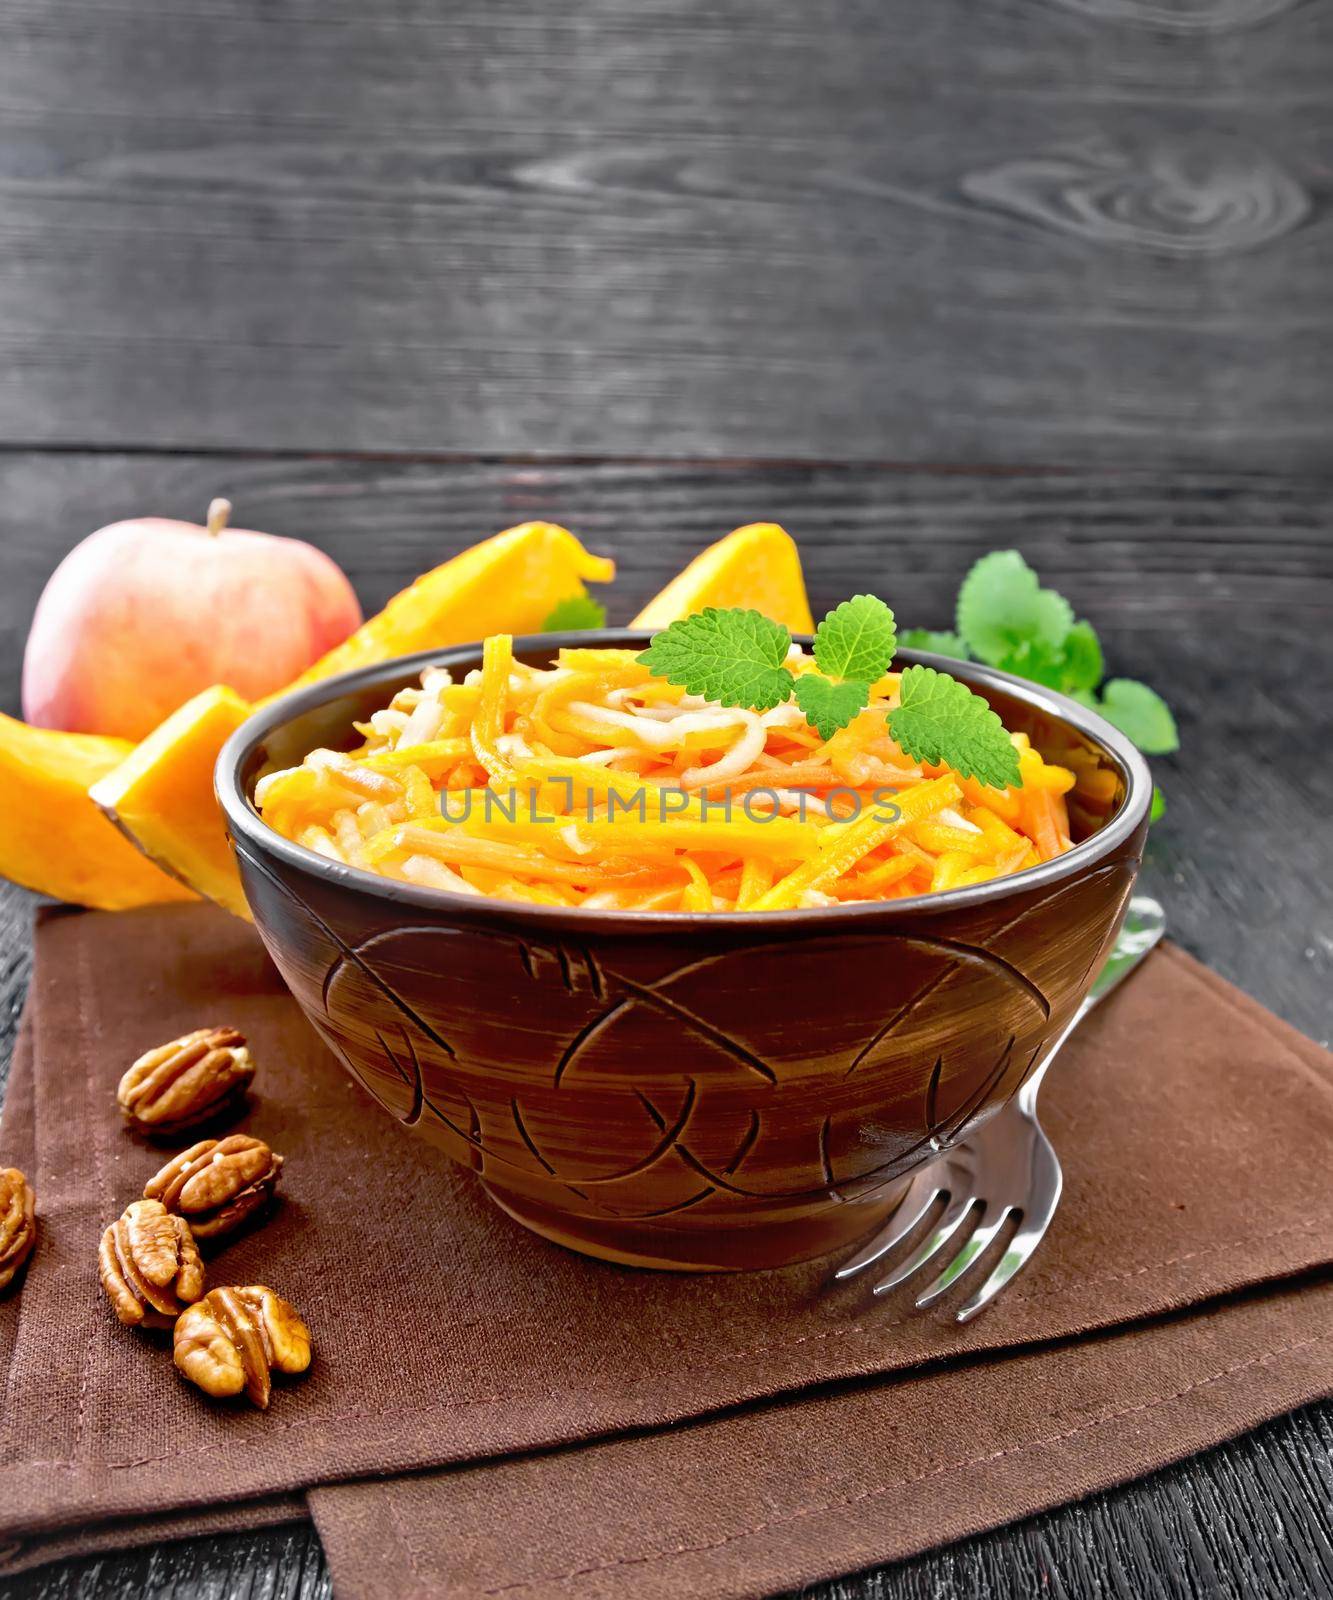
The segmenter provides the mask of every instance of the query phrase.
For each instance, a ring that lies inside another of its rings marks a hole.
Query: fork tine
[[[932,1165],[916,1175],[885,1228],[873,1238],[836,1271],[835,1280],[846,1280],[879,1260],[912,1232],[944,1190],[939,1175]]]
[[[977,1226],[951,1261],[914,1303],[917,1309],[924,1309],[952,1287],[984,1254],[994,1240],[1013,1208],[1005,1204],[998,1208],[988,1205],[982,1213]]]
[[[1057,1180],[1041,1209],[1026,1217],[997,1265],[984,1284],[958,1311],[956,1321],[961,1324],[969,1321],[988,1305],[1026,1265],[1042,1240],[1058,1205],[1061,1185]]]
[[[976,1196],[969,1191],[952,1199],[936,1225],[911,1255],[875,1287],[874,1294],[879,1295],[893,1289],[931,1260],[945,1247],[957,1232],[976,1202]]]

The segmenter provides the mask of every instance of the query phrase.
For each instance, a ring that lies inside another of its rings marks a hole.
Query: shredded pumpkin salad
[[[900,674],[888,673],[872,686],[865,710],[824,740],[792,699],[764,712],[723,707],[652,675],[632,650],[564,648],[548,670],[517,663],[504,635],[486,640],[482,666],[456,683],[445,669],[429,669],[356,729],[364,741],[351,752],[316,749],[298,767],[269,773],[256,785],[255,804],[275,831],[325,857],[398,880],[469,895],[556,906],[663,912],[766,911],[902,898],[979,884],[1051,860],[1072,846],[1066,796],[1076,780],[1070,769],[1045,762],[1022,732],[1008,735],[1018,755],[1022,785],[996,790],[941,764],[914,762],[895,744],[885,720],[897,703]],[[813,663],[794,645],[787,663],[797,682]]]

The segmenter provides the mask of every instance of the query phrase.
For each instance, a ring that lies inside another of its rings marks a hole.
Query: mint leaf
[[[902,631],[898,639],[898,646],[937,653],[962,660],[968,659],[967,647],[961,636],[954,632],[915,628]]]
[[[1096,689],[1104,670],[1103,654],[1096,632],[1088,622],[1079,619],[1070,629],[1063,643],[1063,666],[1062,681],[1058,686],[1066,692]]]
[[[893,611],[874,595],[860,594],[841,604],[825,616],[814,634],[813,655],[820,672],[831,678],[873,683],[886,673],[896,648],[896,632]]]
[[[694,694],[728,706],[766,711],[789,699],[795,682],[785,663],[791,641],[788,629],[753,610],[710,608],[675,622],[653,636],[649,648],[636,658],[652,672]]]
[[[1056,591],[1041,588],[1036,574],[1016,550],[994,552],[975,562],[960,588],[957,609],[957,629],[973,654],[993,666],[1025,645],[1038,643],[1055,649],[1062,645],[1074,622],[1072,608]]]
[[[1055,689],[1061,689],[1065,674],[1065,660],[1063,650],[1048,645],[1039,640],[1029,640],[1018,646],[1012,651],[1001,656],[990,664],[1025,679]]]
[[[1098,709],[1104,717],[1123,732],[1146,754],[1165,754],[1176,750],[1179,745],[1178,731],[1171,712],[1159,695],[1148,686],[1135,680],[1113,679],[1106,683]]]
[[[899,706],[887,714],[890,732],[902,750],[914,760],[946,764],[959,773],[996,788],[1021,786],[1018,755],[999,718],[986,701],[951,676],[923,666],[911,666],[902,673]]]
[[[1038,638],[1028,639],[990,664],[1031,681],[1075,696],[1093,690],[1101,678],[1103,663],[1099,642],[1090,625],[1080,621],[1072,626],[1062,646],[1052,646]]]
[[[603,604],[585,593],[572,595],[559,601],[546,618],[542,626],[543,632],[566,632],[600,628],[605,625],[607,613]]]
[[[854,680],[833,681],[816,673],[807,673],[796,677],[794,694],[796,701],[807,720],[825,741],[840,729],[847,726],[867,703],[869,688],[868,682]]]

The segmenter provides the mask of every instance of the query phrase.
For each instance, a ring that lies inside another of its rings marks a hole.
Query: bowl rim
[[[429,666],[479,665],[482,642],[476,641],[412,653],[351,670],[281,694],[252,713],[224,743],[214,768],[214,787],[232,837],[335,886],[403,907],[463,914],[465,920],[597,928],[600,932],[653,933],[824,928],[914,920],[973,907],[1065,881],[1113,853],[1146,820],[1154,787],[1147,762],[1132,742],[1106,719],[1063,694],[989,666],[904,647],[894,659],[952,673],[973,687],[990,686],[1066,723],[1100,745],[1118,767],[1126,788],[1123,804],[1101,830],[1052,861],[978,885],[888,901],[855,902],[777,911],[640,911],[535,905],[469,895],[395,880],[327,858],[286,838],[264,822],[242,784],[240,773],[256,747],[276,728],[346,693],[419,672]],[[514,636],[515,656],[564,648],[621,648],[646,645],[656,629],[604,628],[595,630]],[[810,634],[792,634],[793,642],[810,644]]]

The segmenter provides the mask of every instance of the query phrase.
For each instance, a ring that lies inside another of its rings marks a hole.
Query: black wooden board
[[[1333,1035],[1333,858],[1327,814],[1333,657],[1333,479],[1218,472],[947,472],[801,466],[421,462],[62,452],[0,454],[0,705],[14,710],[22,636],[43,577],[67,548],[97,523],[137,512],[195,516],[214,493],[232,496],[241,523],[312,538],[345,564],[370,606],[428,565],[511,522],[542,515],[562,520],[622,563],[610,610],[621,621],[702,545],[740,521],[772,516],[800,538],[816,608],[867,587],[890,597],[904,622],[941,626],[967,563],[990,548],[1015,545],[1101,629],[1112,672],[1146,677],[1168,696],[1181,720],[1182,752],[1156,764],[1170,810],[1151,835],[1145,881],[1163,900],[1176,938],[1314,1038]],[[1021,1600],[1047,1594],[1065,1600],[1303,1599],[1333,1594],[1333,1406],[1309,1408],[1148,1480],[892,1568],[815,1590],[821,1600]],[[65,1564],[0,1584],[2,1600],[327,1596],[328,1578],[313,1530],[305,1526]],[[6,1061],[27,976],[30,896],[0,885],[0,1029]]]
[[[1326,458],[1333,387],[1328,200],[1333,141],[1333,9],[1323,0],[637,0],[393,0],[5,0],[0,7],[0,439],[103,445],[946,461],[1318,465]]]

